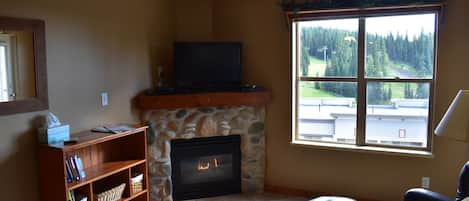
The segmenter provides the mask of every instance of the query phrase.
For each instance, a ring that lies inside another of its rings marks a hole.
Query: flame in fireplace
[[[197,170],[201,171],[210,169],[210,163],[207,162],[206,164],[203,164],[199,162],[197,169]]]
[[[217,159],[215,158],[211,160],[199,160],[197,168],[198,171],[202,171],[209,170],[211,168],[217,168],[219,167],[219,163]]]

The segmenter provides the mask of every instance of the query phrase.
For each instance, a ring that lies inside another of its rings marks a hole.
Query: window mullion
[[[292,113],[292,140],[293,140],[297,139],[299,135],[298,130],[298,110],[299,104],[298,106],[299,77],[297,73],[298,73],[299,67],[299,57],[300,51],[299,53],[300,41],[300,34],[298,30],[298,24],[293,22],[292,27],[292,39],[291,44],[293,53],[292,56],[292,67],[293,65],[291,78],[293,90],[292,91],[292,109],[291,107]]]
[[[359,18],[358,42],[358,65],[357,74],[358,78],[357,89],[357,114],[356,137],[356,145],[365,145],[365,134],[366,112],[366,82],[365,78],[366,46],[366,41],[365,18]]]

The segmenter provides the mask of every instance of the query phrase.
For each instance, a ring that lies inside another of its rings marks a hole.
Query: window
[[[292,137],[293,142],[311,141],[338,144],[349,144],[359,146],[375,146],[428,151],[431,149],[431,122],[433,87],[435,75],[435,59],[438,13],[436,9],[425,8],[408,11],[379,12],[368,13],[364,11],[343,15],[339,13],[304,16],[300,14],[293,18],[292,27],[292,104]]]
[[[406,138],[406,129],[399,129],[399,138]]]
[[[0,34],[0,102],[6,102],[12,99],[11,97],[13,89],[12,68],[10,58],[11,51],[10,46],[10,36],[7,34]]]
[[[7,78],[8,78],[7,74],[6,55],[6,47],[2,45],[0,45],[0,102],[4,102],[9,100],[8,85]]]

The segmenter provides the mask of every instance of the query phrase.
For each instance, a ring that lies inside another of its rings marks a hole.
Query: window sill
[[[432,152],[417,150],[410,150],[394,148],[379,147],[373,146],[360,146],[349,144],[341,144],[321,142],[306,141],[298,140],[294,140],[290,143],[294,146],[309,148],[329,150],[346,151],[360,152],[363,153],[380,154],[398,156],[412,157],[425,158],[435,158]]]

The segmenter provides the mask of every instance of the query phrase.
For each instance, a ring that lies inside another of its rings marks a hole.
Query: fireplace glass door
[[[171,140],[171,147],[172,177],[173,185],[173,198],[176,200],[183,200],[222,195],[240,192],[240,136],[224,136],[222,137],[198,138],[187,140]]]

